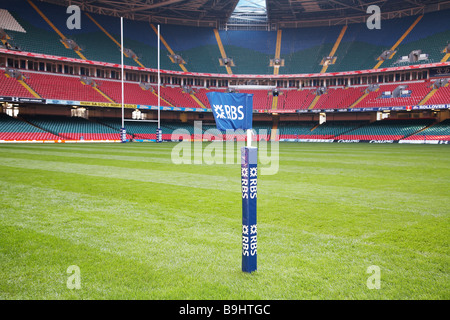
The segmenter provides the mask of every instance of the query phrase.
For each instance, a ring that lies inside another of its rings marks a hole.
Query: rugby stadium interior
[[[104,1],[0,0],[0,130],[0,142],[39,142],[120,141],[122,95],[121,90],[121,31],[120,16],[124,18],[123,44],[124,62],[124,97],[125,119],[156,120],[160,104],[162,140],[170,140],[174,129],[183,128],[194,134],[194,121],[204,121],[204,131],[214,120],[206,93],[212,91],[253,93],[254,130],[267,129],[268,135],[257,135],[256,139],[288,141],[343,141],[421,143],[448,143],[450,139],[450,1],[387,1],[353,0],[331,1],[320,0],[308,1],[242,1],[204,0]],[[127,138],[136,141],[155,141],[157,124],[144,122],[126,122]],[[380,9],[380,27],[371,26],[372,13],[366,9],[375,3]],[[161,86],[158,91],[158,59],[161,73]],[[160,54],[158,58],[158,24],[160,28]],[[68,10],[68,6],[76,6],[81,12]],[[218,137],[204,135],[203,139],[214,139]]]

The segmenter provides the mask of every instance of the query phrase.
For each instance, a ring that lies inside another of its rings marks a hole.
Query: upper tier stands
[[[407,17],[399,19],[382,20],[382,24],[381,29],[368,29],[366,23],[349,24],[335,55],[337,58],[335,64],[329,66],[327,70],[329,72],[357,70],[363,70],[372,69],[378,62],[376,59],[381,55],[384,50],[390,49],[410,26],[414,21],[416,17]],[[415,27],[420,28],[420,24]]]
[[[273,74],[273,68],[269,66],[270,59],[274,57],[275,51],[277,33],[274,31],[233,31],[229,30],[219,32],[225,51],[228,57],[233,58],[234,63],[236,66],[232,68],[233,73],[240,74]],[[224,67],[222,74],[226,72]]]
[[[449,11],[427,13],[423,17],[413,31],[405,38],[397,49],[397,54],[386,65],[394,67],[398,66],[419,64],[424,62],[429,63],[439,62],[442,60],[444,53],[442,53],[443,48],[447,45],[450,38],[450,30]],[[402,56],[408,56],[411,51],[421,49],[423,53],[428,54],[428,60],[413,62],[404,62],[398,63],[397,60]]]
[[[5,28],[14,43],[24,51],[34,52],[80,59],[82,57],[73,50],[64,47],[56,30],[79,45],[83,56],[89,60],[116,63],[120,63],[120,54],[118,42],[120,41],[120,25],[119,18],[96,14],[82,15],[82,26],[81,30],[67,28],[66,24],[68,16],[65,7],[34,0],[34,3],[56,28],[51,27],[26,0],[0,0],[0,9],[6,10],[14,19]],[[349,24],[335,53],[336,63],[327,67],[329,72],[372,69],[377,63],[377,58],[383,51],[391,48],[405,33],[418,16],[382,20],[382,28],[370,30],[365,23]],[[182,56],[186,63],[185,68],[192,72],[217,73],[227,73],[226,69],[218,63],[221,55],[213,28],[161,25],[161,34],[168,46],[161,45],[161,69],[181,71],[180,65],[170,60],[170,49]],[[281,74],[319,73],[322,67],[320,63],[323,57],[328,56],[338,37],[342,28],[338,26],[286,29],[282,30],[281,45],[281,58],[285,60],[285,65],[278,70]],[[275,55],[277,39],[277,31],[246,31],[220,30],[218,33],[227,56],[233,59],[235,66],[230,68],[234,74],[273,74],[273,67],[269,67],[269,62]],[[404,65],[397,63],[398,58],[418,49],[429,55],[429,59],[408,64],[439,62],[445,55],[442,51],[450,37],[450,28],[449,9],[426,14],[396,48],[397,52],[392,59],[384,62],[383,67]],[[125,58],[125,64],[133,66],[157,67],[157,37],[149,22],[126,20],[124,28],[124,46],[134,51],[137,56]]]
[[[320,63],[323,57],[328,56],[340,32],[340,28],[336,27],[319,27],[315,28],[284,29],[282,33],[281,48],[281,58],[285,60],[285,66],[280,68],[280,74],[318,73],[321,71],[322,67]]]

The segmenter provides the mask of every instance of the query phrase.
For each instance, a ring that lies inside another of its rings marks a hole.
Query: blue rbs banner
[[[253,102],[253,95],[244,93],[232,93],[210,92],[206,94],[210,103],[217,127],[221,131],[242,129],[245,130],[252,128]]]
[[[257,147],[241,147],[241,179],[242,201],[242,271],[250,273],[257,270]]]

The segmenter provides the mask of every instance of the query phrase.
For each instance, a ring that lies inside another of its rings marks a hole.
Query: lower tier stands
[[[283,140],[295,139],[320,140],[355,140],[364,141],[377,140],[381,141],[418,140],[431,140],[450,141],[450,119],[435,124],[433,119],[410,119],[406,120],[388,119],[379,121],[371,122],[365,121],[328,121],[320,125],[314,121],[292,122],[279,122],[278,127],[278,139]],[[14,118],[4,114],[0,114],[0,140],[78,140],[120,140],[121,120],[116,118],[94,118],[89,120],[76,117],[50,116],[21,116]],[[193,123],[171,122],[162,121],[161,126],[164,140],[179,140],[184,138],[209,140],[229,140],[246,141],[246,132],[232,134],[218,131],[213,123],[202,124],[201,132],[195,128]],[[155,140],[157,123],[149,122],[126,122],[127,138],[138,140],[142,139]],[[254,140],[259,141],[264,140],[268,142],[272,137],[272,122],[254,122]]]
[[[408,137],[403,140],[431,140],[450,141],[450,118],[442,122],[428,127],[423,130]]]
[[[6,115],[7,114],[0,113],[0,140],[16,141],[35,140],[58,140],[61,138],[56,135],[41,129],[31,124],[16,118],[11,117]]]
[[[394,120],[386,119],[379,121],[373,122],[369,124],[335,137],[335,139],[350,140],[394,140],[394,141],[402,139],[411,135],[429,126],[434,121],[429,119],[411,120]]]
[[[364,122],[356,121],[328,121],[316,127],[315,129],[308,133],[298,135],[298,139],[330,139],[339,135],[349,132],[354,129],[364,125]]]
[[[127,139],[156,139],[156,134],[157,124],[149,122],[125,122],[125,125],[127,133]],[[122,126],[121,119],[107,118],[102,118],[98,119],[95,119],[95,121],[112,129],[116,131],[116,132],[120,132]]]
[[[284,123],[279,123],[278,127],[279,129],[279,139],[297,139],[299,135],[300,136],[306,135],[310,133],[312,129],[316,126],[316,122],[296,122],[294,123],[286,122]]]
[[[74,117],[46,116],[26,116],[25,119],[29,122],[49,132],[59,136],[61,139],[74,140],[120,140],[119,131],[113,129],[99,123],[82,118]]]

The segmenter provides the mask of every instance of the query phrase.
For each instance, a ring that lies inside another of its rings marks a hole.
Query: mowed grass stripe
[[[72,158],[86,158],[93,159],[110,160],[114,160],[128,162],[134,162],[157,163],[162,163],[167,164],[172,163],[170,159],[145,156],[140,156],[118,155],[109,153],[107,154],[95,153],[67,152],[66,150],[62,151],[56,151],[28,150],[13,149],[9,150],[1,150],[5,153],[20,154],[27,154],[43,156],[67,157]]]
[[[259,198],[259,220],[263,225],[276,227],[281,224],[293,229],[288,232],[297,232],[301,230],[326,237],[351,237],[351,239],[363,239],[381,232],[383,233],[395,231],[398,225],[404,226],[420,218],[423,222],[429,213],[432,219],[440,218],[436,212],[418,211],[409,212],[409,208],[393,208],[370,205],[366,201],[359,203],[350,197],[346,202],[341,198],[305,197],[301,199],[293,197],[287,193],[283,197],[267,195]],[[17,183],[21,181],[27,181],[30,185],[42,187],[50,186],[54,189],[80,193],[102,198],[111,197],[127,201],[131,199],[137,202],[143,202],[145,208],[147,203],[165,203],[166,211],[174,208],[181,211],[185,208],[211,217],[217,214],[219,219],[231,215],[235,221],[240,220],[240,204],[235,191],[210,190],[206,194],[203,189],[193,189],[189,188],[177,189],[177,186],[152,183],[150,187],[147,182],[128,180],[121,180],[105,177],[101,179],[91,176],[74,177],[71,173],[55,172],[43,172],[39,170],[26,170],[15,168],[9,168],[11,175],[3,178],[5,182]],[[326,229],[333,226],[332,234]],[[367,219],[377,216],[377,220]],[[352,223],[341,223],[344,221]]]
[[[0,195],[6,199],[3,203],[4,209],[0,216],[5,224],[31,229],[75,242],[79,242],[114,254],[135,256],[136,260],[144,257],[139,255],[141,248],[149,245],[148,249],[155,251],[149,253],[150,256],[158,253],[158,247],[151,248],[150,244],[161,243],[164,239],[165,249],[170,251],[177,247],[177,243],[191,239],[192,235],[180,231],[188,231],[205,237],[204,242],[208,237],[218,243],[225,240],[224,247],[229,246],[231,241],[238,241],[240,225],[230,218],[229,213],[209,212],[207,217],[184,206],[170,208],[160,202],[130,201],[108,197],[99,197],[76,192],[60,191],[55,189],[0,182],[1,191]],[[212,237],[209,219],[220,214],[221,218],[216,224],[217,230]],[[101,229],[109,234],[107,243],[103,238],[91,237]],[[181,233],[175,237],[166,231],[171,228],[178,229]],[[133,247],[129,247],[130,243],[139,242],[141,247],[138,251]],[[20,201],[24,194],[29,196],[29,200],[26,204]],[[233,218],[238,217],[240,213],[234,212]],[[8,193],[13,195],[8,198],[5,189]]]
[[[152,156],[156,157],[160,156],[162,157],[166,157],[168,148],[156,148],[150,145],[145,145],[149,147],[143,148],[132,148],[127,145],[120,148],[112,146],[108,146],[96,144],[77,145],[69,144],[45,144],[41,145],[29,144],[21,144],[19,145],[6,145],[0,146],[0,150],[16,150],[20,149],[29,150],[39,150],[37,151],[46,150],[64,152],[71,152],[76,151],[82,153],[91,154],[113,154],[120,155],[124,153],[128,155],[132,154],[133,155]]]
[[[15,167],[34,170],[54,171],[74,174],[121,179],[148,182],[161,183],[187,187],[222,190],[233,190],[240,191],[240,181],[229,177],[219,176],[213,176],[201,174],[188,173],[177,171],[166,171],[147,169],[140,169],[89,164],[71,163],[59,161],[49,161],[35,160],[16,158],[9,158],[3,157],[1,165],[7,167]]]
[[[276,196],[302,200],[309,199],[309,201],[315,200],[319,203],[328,202],[348,202],[354,205],[372,207],[383,209],[404,207],[408,211],[426,214],[431,211],[438,215],[445,213],[445,208],[440,205],[441,201],[435,201],[441,196],[437,195],[431,198],[421,193],[421,187],[415,196],[423,201],[409,205],[409,201],[414,185],[404,185],[399,188],[398,182],[391,186],[385,180],[385,172],[380,171],[378,179],[366,179],[363,171],[356,180],[343,175],[332,180],[326,178],[326,171],[322,177],[311,178],[311,175],[297,177],[293,175],[287,176],[261,176],[259,184],[259,194],[261,198]],[[182,172],[186,168],[199,168],[205,172],[217,169],[213,166],[178,166],[174,165],[149,169],[129,168],[130,163],[125,162],[108,160],[110,166],[100,166],[91,162],[75,163],[35,160],[29,160],[14,158],[3,158],[3,166],[9,166],[54,171],[102,177],[149,182],[170,184],[189,187],[220,190],[233,190],[239,193],[239,172],[234,172],[232,177],[228,177],[206,174]],[[360,189],[367,189],[373,202],[368,202],[366,193]],[[284,189],[280,189],[278,184],[281,179],[285,178],[283,182]],[[361,185],[361,179],[365,179],[367,183]],[[77,161],[72,158],[64,161]],[[384,184],[380,190],[380,183]]]
[[[358,157],[360,161],[355,160],[351,162],[346,161],[339,157],[335,157],[332,159],[319,159],[313,160],[303,157],[292,159],[285,157],[281,158],[282,165],[280,169],[280,173],[286,172],[300,174],[323,174],[350,177],[358,177],[362,176],[387,180],[397,180],[397,182],[411,178],[403,173],[409,173],[411,164],[415,166],[420,165],[422,172],[426,172],[427,174],[423,182],[436,183],[447,183],[448,176],[444,175],[446,170],[442,170],[447,161],[437,162],[430,165],[424,161],[418,163],[416,159],[411,160],[409,155],[407,160],[402,160],[401,164],[397,164],[396,170],[391,169],[392,164],[387,164],[384,161],[382,165],[390,174],[380,174],[379,167],[372,163],[368,164],[360,159],[365,155],[348,155],[354,157]],[[170,158],[170,154],[159,151],[159,157],[138,155],[139,156],[121,155],[92,152],[85,153],[81,152],[68,152],[65,146],[56,148],[59,151],[45,151],[27,147],[25,150],[20,148],[3,149],[4,153],[25,154],[33,154],[45,156],[51,160],[53,156],[60,157],[65,156],[69,157],[68,161],[73,161],[78,158],[82,158],[123,161],[127,164],[132,161],[139,162],[132,165],[144,168],[148,167],[146,163],[151,162],[166,164],[172,164]],[[67,147],[71,150],[86,151],[80,147],[76,148]],[[204,170],[215,169],[209,166],[203,168]],[[340,183],[345,182],[336,177],[336,181]],[[171,171],[178,166],[170,166]],[[162,170],[164,168],[159,165],[158,169]],[[409,185],[409,188],[414,188],[414,185]],[[189,169],[189,167],[184,167],[183,170]],[[141,161],[144,165],[138,165]],[[321,162],[327,162],[326,166]],[[425,191],[431,190],[428,187]]]
[[[1,166],[16,167],[38,170],[52,171],[100,177],[158,183],[170,184],[179,186],[219,190],[232,190],[240,193],[240,185],[239,172],[235,173],[235,177],[230,177],[169,170],[169,171],[123,167],[124,163],[119,167],[77,163],[10,158],[3,157]],[[260,178],[259,189],[259,197],[264,199],[264,195],[273,196],[288,197],[292,199],[307,199],[319,202],[341,202],[350,201],[353,205],[366,206],[373,206],[377,208],[394,208],[402,205],[407,207],[411,194],[408,190],[400,191],[377,189],[373,190],[373,186],[369,184],[362,186],[355,187],[333,182],[336,186],[327,181],[307,181],[287,179],[283,181],[284,189],[280,190],[278,185]],[[438,197],[432,198],[417,193],[418,198],[422,200],[419,206],[416,204],[410,208],[414,212],[428,212],[430,207],[436,207],[435,202]],[[367,202],[367,194],[360,189],[370,190],[370,197],[374,203]],[[439,204],[438,209],[443,208]],[[442,210],[435,214],[441,214]]]
[[[310,201],[314,200],[319,203],[325,202],[330,203],[346,201],[359,207],[369,206],[374,208],[381,209],[396,208],[397,211],[402,205],[402,210],[424,214],[440,215],[445,214],[446,209],[440,205],[441,201],[435,201],[439,196],[434,195],[434,198],[430,198],[423,195],[423,193],[433,193],[438,189],[430,188],[431,182],[426,190],[419,186],[404,183],[408,183],[408,179],[402,176],[399,176],[397,182],[391,185],[385,181],[392,181],[397,179],[396,173],[386,175],[386,172],[378,172],[379,177],[368,180],[364,187],[370,191],[372,200],[376,200],[376,202],[367,202],[367,194],[361,193],[358,197],[358,192],[361,187],[355,190],[354,185],[361,185],[357,180],[362,177],[367,178],[364,170],[355,177],[358,179],[349,179],[348,175],[341,174],[332,180],[319,177],[313,179],[300,176],[298,178],[294,175],[286,176],[284,184],[291,192],[279,192],[278,187],[272,188],[273,184],[272,177],[264,177],[260,179],[260,184],[259,193],[263,195],[263,199],[275,195],[281,197],[289,195],[294,200],[305,200],[307,197]],[[409,206],[409,199],[414,191],[418,191],[416,197],[423,198],[419,205],[412,203]],[[134,179],[132,174],[128,174],[128,168],[124,171],[128,179]],[[191,177],[184,185],[192,186],[191,182],[196,178]],[[109,177],[118,178],[123,178],[123,171],[118,176],[117,174]],[[129,166],[129,163],[124,162],[120,162],[120,166]],[[83,167],[84,171],[97,172],[96,168],[87,170]],[[213,169],[215,166],[207,166],[201,170]],[[324,178],[326,177],[328,168],[323,168]],[[380,181],[384,184],[383,189],[379,191]],[[84,173],[73,168],[70,172]],[[441,184],[444,188],[446,184],[445,177]],[[398,181],[403,181],[403,187],[398,185]],[[150,181],[167,183],[166,181],[156,180]],[[51,165],[43,167],[52,167],[52,171],[57,169]],[[229,190],[238,190],[237,186]],[[179,179],[175,176],[175,180],[179,183]],[[376,186],[376,190],[372,190],[372,186]],[[302,172],[302,167],[299,167],[299,171]],[[203,188],[209,183],[206,181]],[[399,192],[396,190],[404,190],[404,192]],[[119,166],[119,162],[113,164]],[[372,167],[363,166],[366,169]],[[103,175],[104,169],[99,175]],[[305,177],[311,177],[310,173]],[[195,166],[184,166],[190,168]],[[142,177],[136,179],[141,181]],[[209,175],[205,178],[209,180]],[[148,179],[144,179],[143,181],[149,181]],[[303,191],[308,189],[308,193]]]

